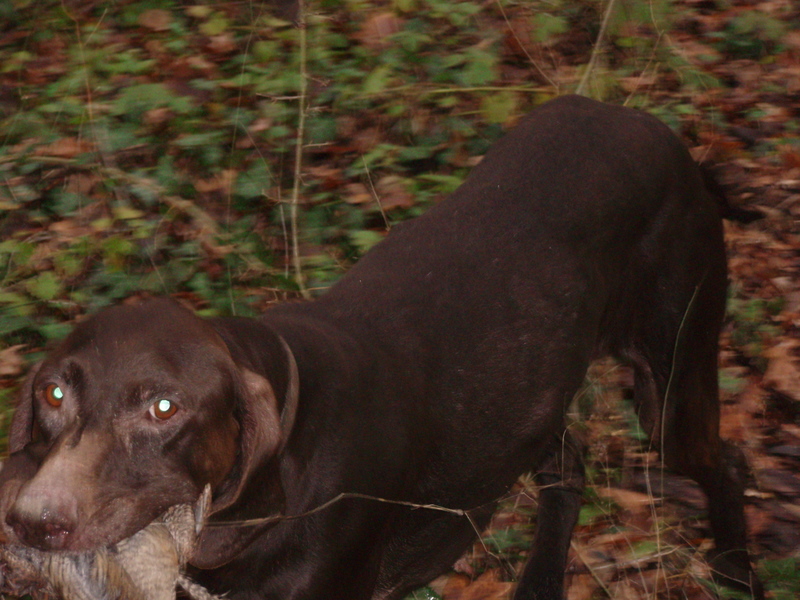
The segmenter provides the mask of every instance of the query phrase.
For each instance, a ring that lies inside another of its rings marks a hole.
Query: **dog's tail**
[[[710,165],[700,163],[699,166],[703,179],[705,188],[717,203],[721,217],[725,219],[734,221],[746,224],[762,218],[765,216],[761,211],[753,209],[747,209],[734,206],[730,204],[725,188],[719,182]]]

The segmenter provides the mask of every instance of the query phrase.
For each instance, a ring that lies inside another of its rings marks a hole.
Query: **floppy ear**
[[[241,430],[239,460],[230,479],[212,504],[210,513],[218,513],[231,506],[237,499],[245,487],[253,472],[275,455],[280,453],[286,444],[294,424],[298,405],[299,386],[298,369],[293,355],[284,340],[280,339],[285,354],[287,374],[283,405],[279,413],[277,399],[272,386],[267,379],[249,370],[241,369],[240,398],[243,404],[243,412],[240,418]],[[263,530],[264,526],[236,527],[215,527],[211,524],[201,532],[190,560],[191,564],[200,569],[211,569],[224,565],[235,557]],[[269,509],[281,511],[282,499],[264,500]]]
[[[240,444],[238,461],[231,476],[220,494],[213,503],[212,512],[216,513],[234,503],[246,485],[251,475],[271,458],[283,450],[293,427],[297,410],[299,389],[298,372],[294,357],[286,343],[281,338],[288,369],[286,391],[282,402],[278,401],[272,386],[266,378],[246,368],[240,368],[239,394],[240,410]]]
[[[18,393],[18,399],[14,414],[11,422],[9,436],[8,440],[10,453],[15,453],[32,441],[33,429],[33,382],[42,363],[36,363],[30,370],[21,388]]]
[[[293,428],[297,411],[299,399],[299,379],[298,368],[293,353],[283,338],[279,337],[283,349],[284,349],[287,361],[287,382],[283,405],[280,418],[281,439],[278,448],[278,452],[282,451],[286,444]]]

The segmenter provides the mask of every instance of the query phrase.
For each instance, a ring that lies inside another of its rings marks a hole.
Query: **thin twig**
[[[595,566],[590,564],[585,554],[579,546],[573,541],[570,544],[575,553],[584,565],[592,577],[598,585],[606,594],[610,598],[614,597],[605,582],[598,573],[598,568]]]
[[[662,465],[660,472],[660,482],[662,495],[664,488],[664,470],[666,430],[668,406],[677,364],[681,341],[687,319],[694,305],[699,289],[703,284],[708,273],[707,271],[696,286],[681,319],[673,348],[669,375],[666,383],[660,419],[658,437],[660,458]],[[650,506],[656,537],[656,547],[660,549],[662,544],[661,528],[658,521],[655,503],[651,502]],[[655,498],[650,477],[650,465],[645,464],[645,477],[647,493],[651,498]],[[658,572],[663,571],[663,564],[659,558],[657,567]],[[668,577],[664,577],[665,584],[669,593]],[[653,450],[652,435],[648,447]],[[656,578],[656,593],[658,590],[658,578]]]
[[[407,507],[416,510],[434,510],[466,518],[476,535],[487,555],[492,557],[502,564],[501,558],[490,550],[481,536],[481,531],[469,513],[475,510],[479,510],[486,506],[496,504],[502,500],[502,498],[471,509],[455,509],[433,504],[421,504],[399,500],[393,500],[361,493],[343,492],[331,499],[305,512],[294,515],[285,515],[279,514],[261,518],[237,521],[211,522],[206,524],[205,528],[242,527],[257,527],[285,521],[298,520],[320,512],[345,499],[360,499],[369,500],[381,503]]]
[[[376,190],[372,180],[371,174],[368,166],[364,157],[362,155],[362,160],[369,184],[370,188],[373,198],[378,206],[384,221],[386,232],[390,231],[391,226]]]
[[[474,528],[476,527],[469,515],[469,510],[448,508],[433,504],[418,504],[407,501],[393,500],[365,494],[350,492],[343,492],[329,500],[305,512],[294,515],[284,515],[280,514],[267,517],[236,521],[214,522],[207,523],[206,527],[238,527],[259,526],[277,522],[295,520],[307,517],[317,513],[345,499],[364,499],[389,504],[404,506],[415,509],[424,509],[435,510],[469,518]]]
[[[523,43],[519,38],[511,23],[508,18],[506,13],[500,0],[496,0],[496,4],[502,15],[509,30],[530,62],[539,74],[558,92],[559,87],[544,71],[532,57]]]
[[[298,0],[298,7],[297,26],[299,30],[300,74],[300,83],[298,103],[298,124],[296,138],[294,174],[293,188],[290,206],[290,221],[292,241],[293,264],[295,273],[295,279],[299,289],[304,298],[310,298],[310,294],[305,285],[300,259],[298,225],[298,211],[300,190],[301,174],[307,93],[307,42],[305,0]]]
[[[613,12],[616,0],[609,0],[603,19],[598,36],[593,48],[592,54],[575,93],[581,95],[587,95],[586,90],[590,76],[598,59],[601,50],[604,43],[604,39],[610,17]]]

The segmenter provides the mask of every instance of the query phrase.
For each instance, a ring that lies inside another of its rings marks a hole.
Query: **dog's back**
[[[478,506],[500,496],[521,472],[533,470],[544,485],[540,519],[563,524],[537,534],[536,547],[554,549],[534,555],[521,581],[517,598],[559,598],[566,551],[579,504],[574,501],[582,479],[580,459],[564,428],[563,416],[592,358],[610,354],[634,367],[635,399],[641,422],[670,466],[697,479],[710,498],[712,525],[723,560],[717,563],[725,581],[752,578],[746,551],[737,452],[719,440],[716,370],[717,342],[725,305],[726,263],[720,214],[687,150],[665,125],[645,113],[573,96],[557,99],[537,109],[491,149],[458,190],[420,218],[397,228],[321,299],[308,305],[278,307],[263,318],[293,345],[303,346],[300,321],[324,323],[353,341],[352,393],[343,399],[354,412],[371,415],[362,420],[376,466],[382,453],[404,456],[406,486],[395,491],[410,499],[462,508]],[[393,530],[407,543],[387,546],[380,586],[393,598],[417,575],[419,584],[456,556],[471,528],[446,516],[414,514],[398,519]],[[444,538],[433,555],[420,549]],[[339,436],[365,436],[344,426]]]

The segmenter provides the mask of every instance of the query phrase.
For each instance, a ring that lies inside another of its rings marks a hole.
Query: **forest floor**
[[[604,4],[590,0],[504,1],[394,0],[391,10],[381,2],[325,2],[311,15],[309,65],[297,62],[298,37],[291,23],[251,14],[256,3],[223,2],[211,5],[130,1],[106,8],[84,0],[39,3],[35,17],[24,2],[0,5],[0,337],[0,400],[8,405],[27,365],[85,313],[136,294],[171,293],[206,314],[255,314],[277,299],[296,296],[287,201],[297,183],[300,226],[299,252],[312,293],[330,284],[395,222],[415,216],[454,188],[487,147],[526,110],[552,96],[576,90],[589,64],[595,64],[587,94],[652,111],[683,137],[695,158],[711,164],[733,205],[761,210],[765,217],[751,224],[725,224],[731,283],[729,310],[721,345],[722,435],[742,447],[753,475],[745,494],[752,547],[773,600],[800,598],[800,9],[793,0],[657,0],[647,3],[619,1],[621,18],[612,19],[600,45]],[[626,369],[607,361],[594,366],[572,416],[576,435],[586,443],[589,486],[570,553],[568,600],[714,598],[704,552],[711,547],[703,496],[692,482],[663,472],[640,434],[630,408],[631,375]],[[535,515],[536,491],[524,477],[504,502],[482,540],[448,573],[414,596],[452,600],[495,600],[509,597],[526,552]],[[293,167],[299,73],[310,70],[303,164]],[[669,13],[668,33],[656,24]]]

